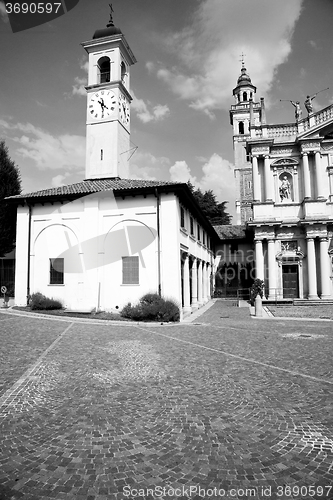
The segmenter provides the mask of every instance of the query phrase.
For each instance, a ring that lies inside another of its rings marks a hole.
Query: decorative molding
[[[251,152],[252,154],[256,154],[265,155],[263,154],[269,155],[270,150],[269,146],[254,146],[253,148],[252,146]]]
[[[287,154],[292,154],[294,151],[295,150],[291,147],[287,148],[283,148],[275,149],[275,147],[272,151],[272,154],[282,155]]]
[[[301,144],[301,152],[311,152],[314,150],[320,150],[320,140],[316,141],[312,141],[304,142]]]
[[[299,164],[299,160],[298,158],[290,157],[288,158],[282,158],[272,161],[271,166],[276,167],[295,166]]]

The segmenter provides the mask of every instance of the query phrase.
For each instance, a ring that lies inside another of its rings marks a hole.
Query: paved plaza
[[[251,318],[248,308],[238,308],[229,303],[220,300],[191,323],[172,325],[144,325],[28,317],[1,311],[0,317],[0,440],[0,499],[30,500],[57,499],[100,500],[146,498],[177,499],[226,498],[249,499],[333,499],[333,322],[260,319]]]

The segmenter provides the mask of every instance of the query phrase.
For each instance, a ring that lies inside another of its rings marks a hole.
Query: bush
[[[180,313],[179,308],[173,300],[165,299],[154,293],[148,293],[142,297],[137,305],[133,306],[129,302],[121,311],[121,316],[134,320],[141,321],[166,321],[164,322],[173,321],[179,321],[180,317]]]
[[[261,298],[263,298],[264,288],[264,281],[258,278],[256,279],[255,279],[250,291],[250,299],[251,305],[254,305],[256,296],[259,295],[260,295]]]
[[[52,298],[49,298],[40,293],[36,293],[31,295],[30,304],[32,310],[47,310],[62,309],[62,305],[60,301]]]

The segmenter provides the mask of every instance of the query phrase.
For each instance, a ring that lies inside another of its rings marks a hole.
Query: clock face
[[[129,105],[125,97],[121,94],[119,100],[119,112],[120,120],[124,125],[128,125],[130,120],[130,112]]]
[[[90,116],[96,119],[103,119],[111,116],[113,113],[116,107],[117,100],[115,95],[112,91],[108,90],[101,90],[101,91],[94,93],[90,99],[88,109]]]

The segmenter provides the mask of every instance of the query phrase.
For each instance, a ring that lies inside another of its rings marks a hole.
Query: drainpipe
[[[155,188],[155,194],[157,201],[157,243],[158,247],[157,251],[158,263],[158,293],[160,297],[161,295],[161,272],[160,251],[160,196],[158,192],[157,188]]]
[[[32,210],[32,206],[27,203],[27,204],[29,208],[29,212],[28,231],[28,252],[27,259],[28,257],[27,268],[27,305],[29,305],[30,289],[30,260],[31,240],[31,228]]]

